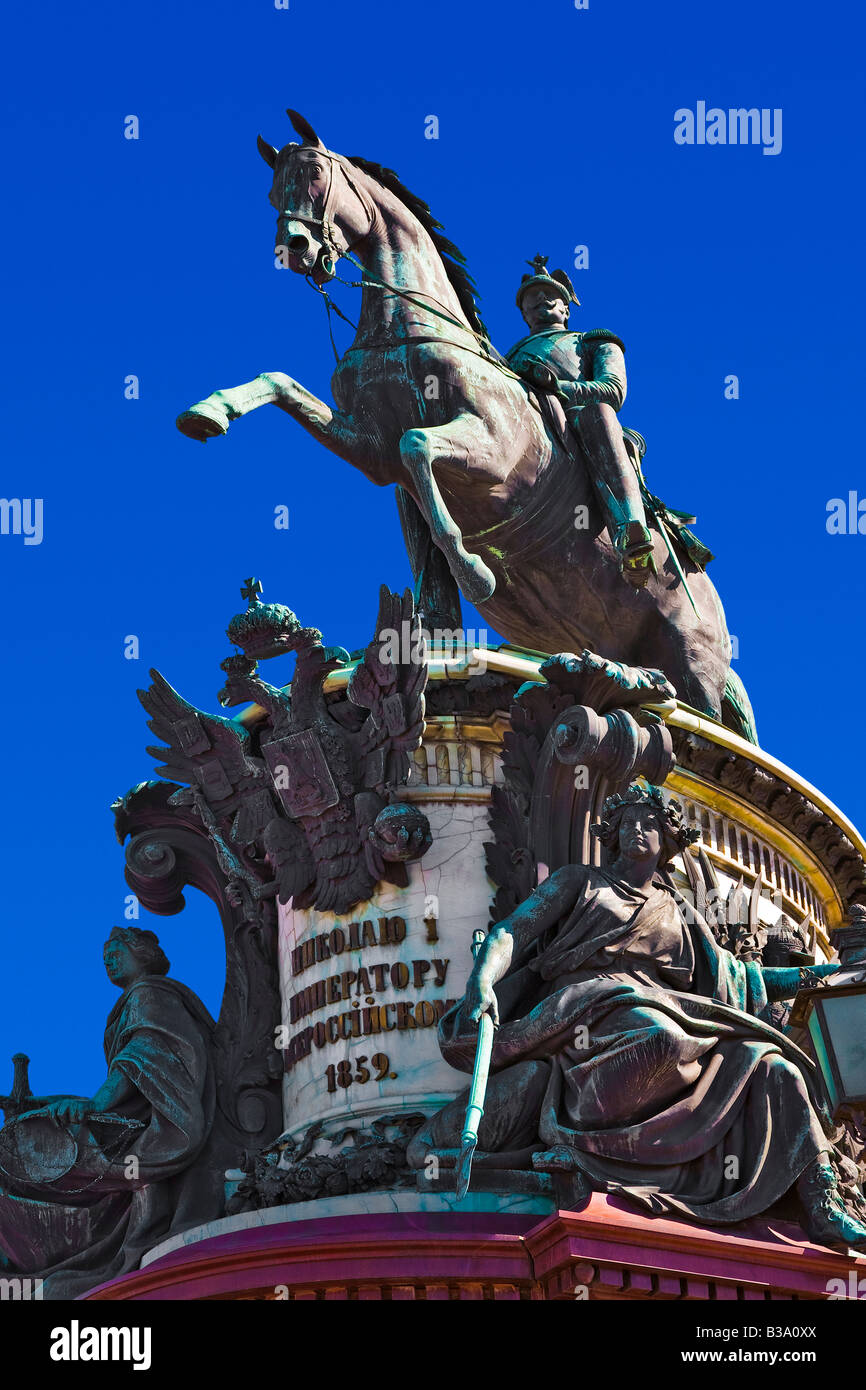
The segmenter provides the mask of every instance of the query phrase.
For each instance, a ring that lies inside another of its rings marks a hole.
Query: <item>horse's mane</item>
[[[469,324],[489,342],[489,335],[478,309],[479,295],[462,253],[443,233],[442,224],[434,218],[429,207],[424,201],[407,189],[393,170],[358,156],[344,156],[351,162],[395,195],[418,220],[430,236],[443,263],[447,275]]]

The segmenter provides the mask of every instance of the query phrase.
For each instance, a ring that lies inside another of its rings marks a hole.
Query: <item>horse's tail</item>
[[[722,723],[745,739],[757,746],[758,740],[753,709],[749,697],[739,676],[729,667],[727,672],[724,693],[722,699]]]

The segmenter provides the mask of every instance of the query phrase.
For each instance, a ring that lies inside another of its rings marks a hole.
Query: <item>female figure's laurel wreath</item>
[[[600,823],[592,827],[592,833],[598,837],[608,853],[615,853],[618,845],[620,825],[625,808],[630,805],[645,804],[658,811],[662,823],[663,835],[663,845],[659,868],[664,867],[675,855],[700,839],[700,831],[686,823],[680,802],[672,798],[666,802],[659,787],[635,783],[631,785],[625,793],[615,793],[604,801]]]

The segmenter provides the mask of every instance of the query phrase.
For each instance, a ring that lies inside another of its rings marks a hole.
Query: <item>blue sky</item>
[[[44,499],[42,544],[0,535],[5,796],[0,807],[5,971],[0,1018],[0,1090],[9,1089],[13,1051],[27,1050],[35,1089],[92,1093],[102,1078],[102,1026],[116,993],[101,971],[101,943],[122,914],[126,886],[108,804],[152,771],[144,715],[134,695],[153,664],[194,703],[213,711],[241,581],[251,573],[331,642],[354,648],[371,637],[379,584],[410,581],[393,500],[321,448],[277,411],[260,411],[205,447],[180,437],[173,417],[212,390],[279,368],[326,397],[333,363],[322,305],[297,277],[274,269],[269,174],[254,148],[257,132],[279,147],[292,137],[284,107],[300,109],[331,148],[385,162],[426,200],[470,261],[494,343],[504,350],[523,332],[513,298],[526,258],[540,250],[569,270],[577,244],[589,247],[589,269],[572,271],[581,303],[572,326],[613,328],[626,342],[631,386],[621,418],[648,438],[647,481],[670,505],[696,511],[739,653],[737,667],[754,701],[762,745],[815,783],[862,827],[866,824],[861,711],[865,536],[827,534],[827,501],[866,490],[858,409],[864,371],[862,246],[863,18],[855,5],[731,1],[722,7],[612,0],[453,4],[319,2],[89,5],[83,10],[50,2],[4,20],[3,147],[3,496]],[[177,975],[218,1011],[225,962],[217,913],[193,891],[184,915],[153,920]],[[698,105],[782,110],[782,149],[676,144],[674,112]],[[273,529],[274,506],[289,507],[289,531]],[[140,139],[124,140],[124,117],[139,116]],[[124,659],[124,637],[139,637],[140,660]],[[140,399],[123,399],[128,374],[140,377]],[[337,290],[338,302],[351,317],[358,292]],[[426,116],[439,116],[439,140],[424,139]],[[725,377],[739,377],[739,400],[725,400]]]

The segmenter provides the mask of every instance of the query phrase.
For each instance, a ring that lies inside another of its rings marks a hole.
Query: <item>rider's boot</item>
[[[866,1227],[849,1213],[840,1195],[836,1173],[827,1154],[821,1154],[807,1168],[797,1182],[797,1191],[805,1212],[805,1227],[810,1239],[816,1244],[835,1249],[853,1249],[866,1251]]]
[[[625,445],[621,426],[612,407],[602,402],[591,402],[580,409],[565,412],[578,433],[588,459],[591,474],[611,538],[619,558],[623,578],[635,588],[642,588],[656,571],[651,534],[648,529],[637,473]]]
[[[619,556],[624,580],[635,589],[642,589],[651,574],[656,574],[656,563],[652,553],[652,536],[641,521],[627,521],[614,531],[613,542]]]
[[[650,532],[640,520],[634,519],[620,525],[616,530],[613,537],[615,547],[619,556],[624,579],[635,588],[641,588],[645,586],[650,575],[657,573],[653,553],[653,544]]]

